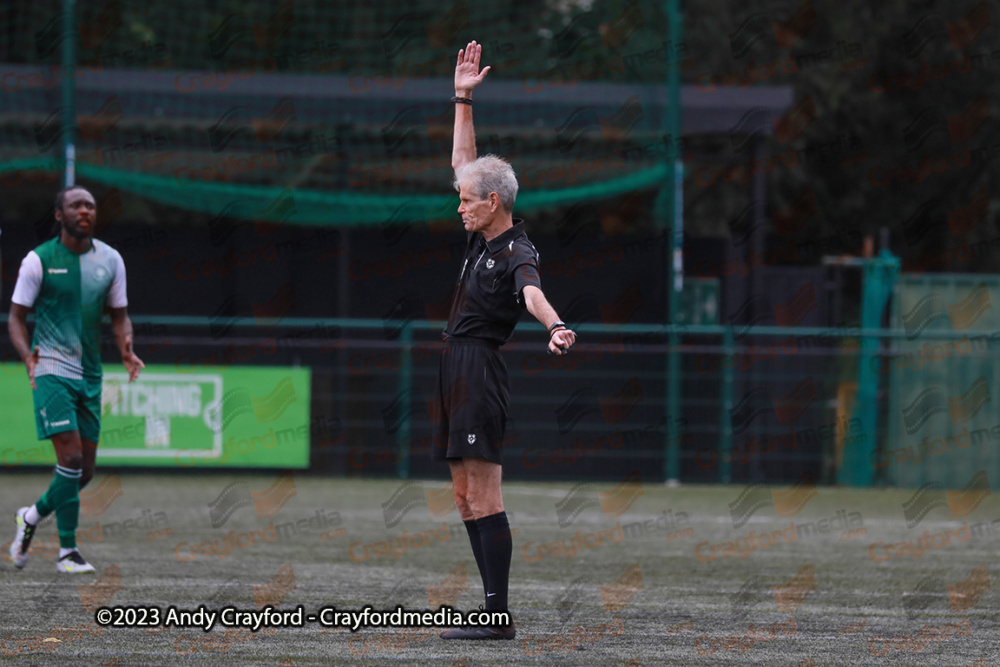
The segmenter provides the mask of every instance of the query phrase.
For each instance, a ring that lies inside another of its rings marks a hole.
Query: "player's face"
[[[61,223],[64,230],[71,236],[78,238],[88,238],[93,236],[96,223],[96,203],[91,193],[83,189],[74,189],[64,194],[62,210],[56,212],[56,217]]]
[[[470,181],[462,181],[460,185],[460,205],[457,212],[461,215],[465,231],[481,232],[489,226],[493,220],[494,213],[490,198],[481,199]]]

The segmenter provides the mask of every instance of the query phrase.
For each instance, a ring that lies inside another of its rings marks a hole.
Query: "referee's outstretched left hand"
[[[567,354],[570,348],[574,344],[576,339],[575,332],[567,328],[559,329],[553,333],[549,341],[548,347],[550,354],[557,355]]]

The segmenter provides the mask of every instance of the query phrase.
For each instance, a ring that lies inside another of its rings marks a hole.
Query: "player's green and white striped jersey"
[[[35,371],[36,375],[53,375],[74,379],[99,378],[103,375],[100,360],[101,325],[105,304],[113,308],[127,307],[125,266],[120,255],[115,249],[94,238],[90,250],[80,254],[70,251],[56,237],[28,253],[22,262],[12,302],[35,309],[35,326],[32,349],[38,345],[40,359]]]

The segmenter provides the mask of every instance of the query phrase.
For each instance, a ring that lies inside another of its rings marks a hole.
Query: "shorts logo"
[[[469,434],[468,437],[468,442],[470,445],[475,443],[476,439],[476,435],[474,434]]]
[[[486,268],[488,269],[492,269],[495,265],[495,261],[492,259],[488,259],[486,263]]]

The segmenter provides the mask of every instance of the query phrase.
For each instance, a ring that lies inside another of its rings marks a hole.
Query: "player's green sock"
[[[76,533],[79,517],[79,481],[83,471],[79,469],[73,470],[57,465],[54,477],[48,489],[35,504],[40,517],[46,517],[55,510],[61,548],[74,548],[76,544]]]

